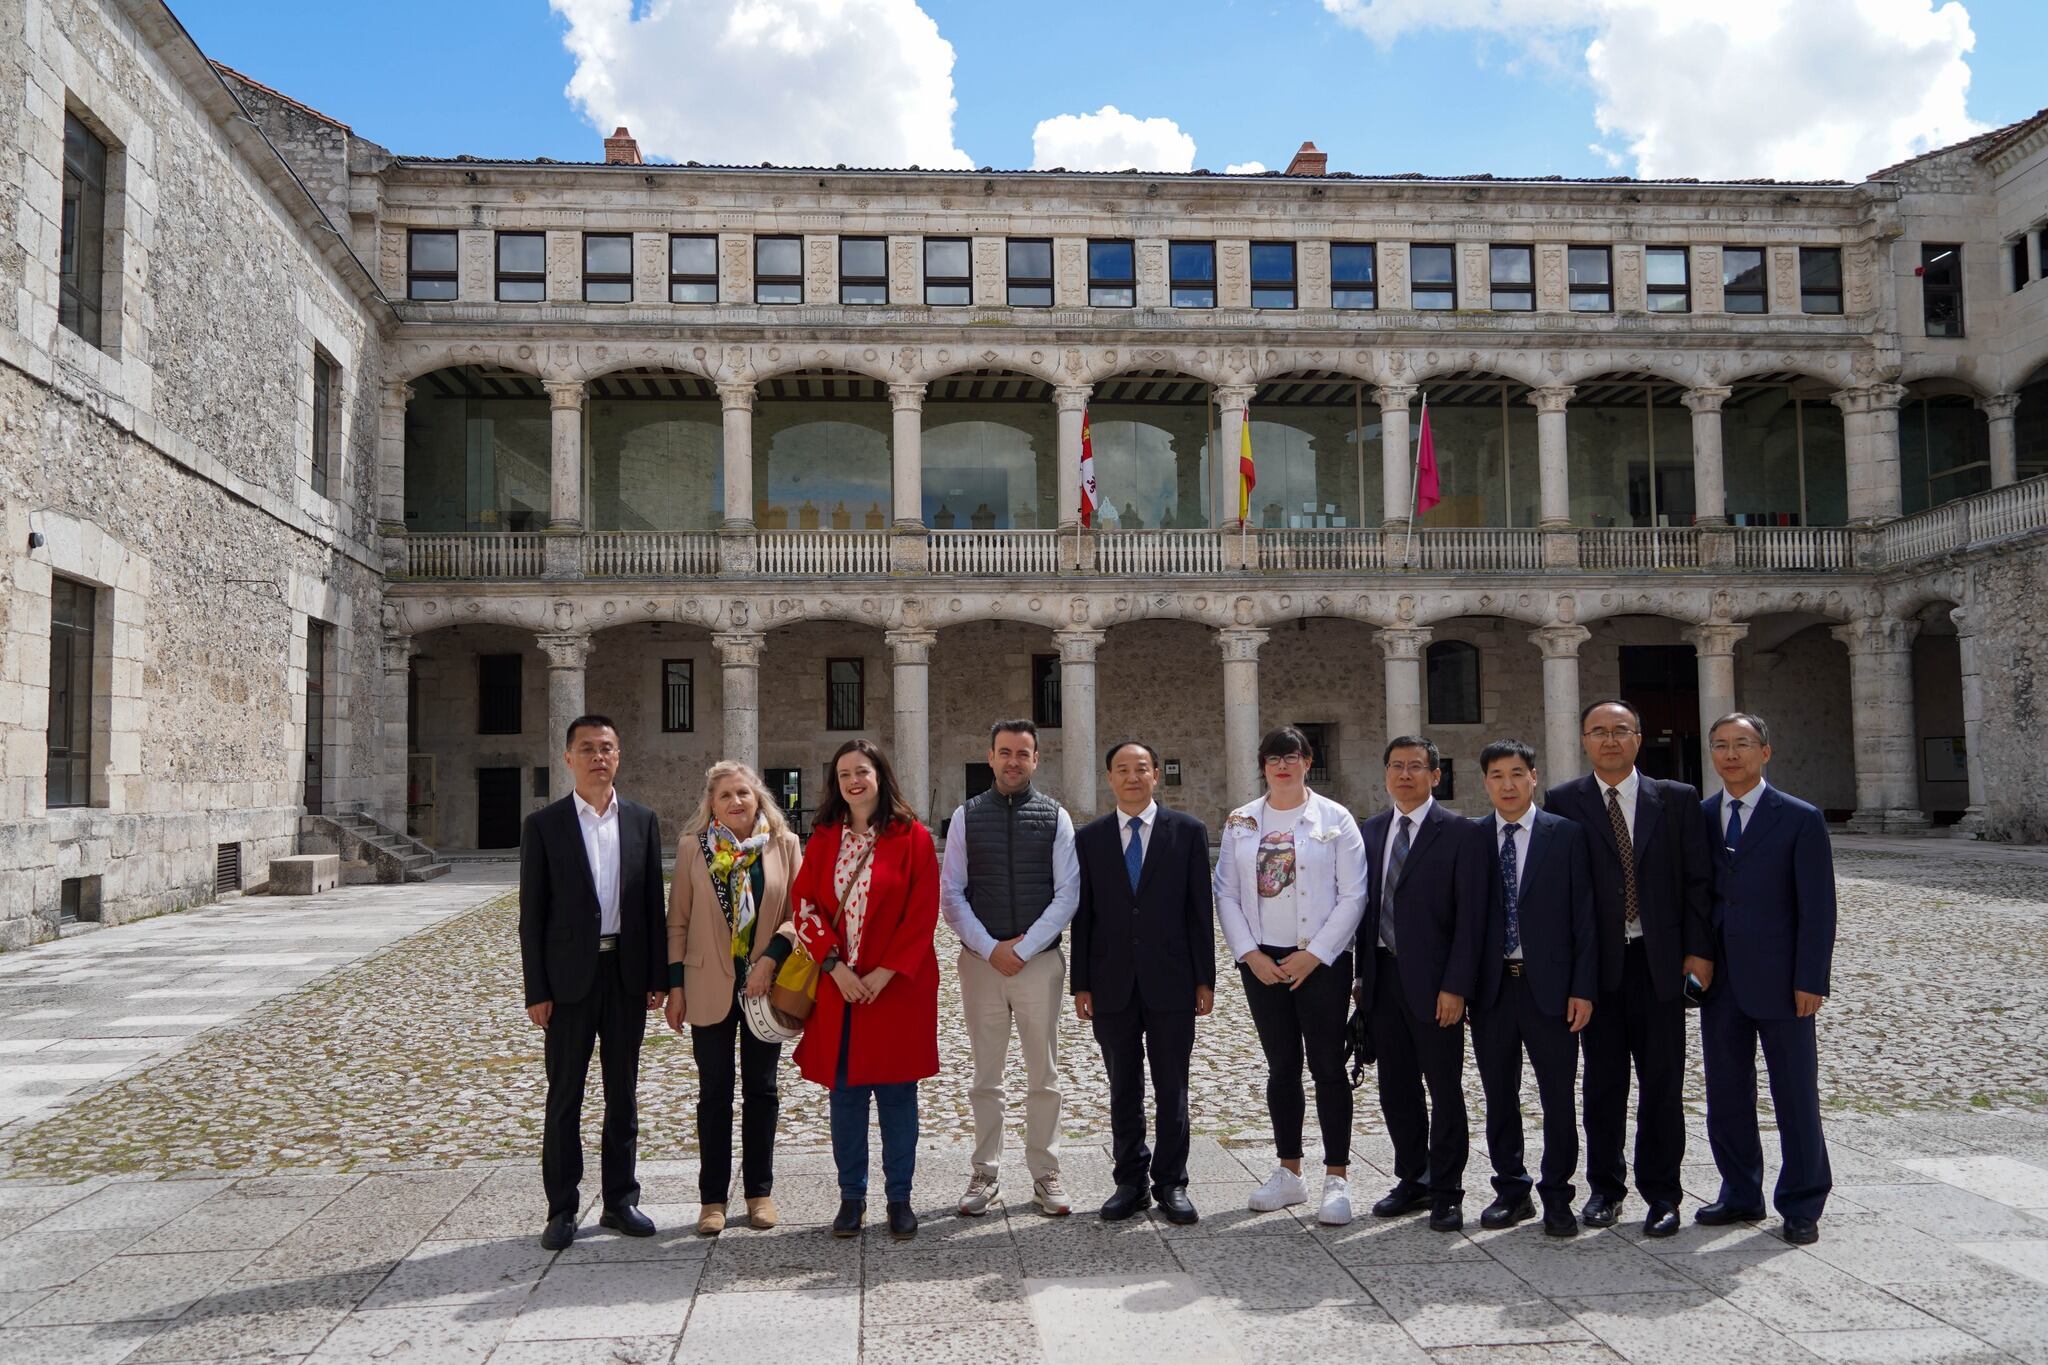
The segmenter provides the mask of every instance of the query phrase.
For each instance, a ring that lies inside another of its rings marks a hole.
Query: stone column
[[[573,779],[563,759],[567,727],[577,717],[586,713],[586,665],[591,646],[590,636],[580,633],[540,634],[535,640],[547,659],[547,729],[544,739],[550,762],[551,778],[549,796],[554,799],[568,793],[573,787]]]
[[[749,531],[754,529],[752,484],[753,418],[757,389],[752,381],[718,383],[723,415],[722,455],[723,479],[723,525],[726,530]]]
[[[1217,527],[1236,526],[1239,522],[1239,459],[1246,411],[1256,389],[1250,385],[1221,385],[1215,390],[1220,416],[1217,431],[1217,446],[1212,449],[1211,488],[1212,505],[1211,525]]]
[[[889,384],[892,413],[892,516],[894,528],[900,531],[920,532],[925,529],[922,520],[922,477],[921,438],[922,404],[927,385],[917,382],[899,382]]]
[[[2015,418],[2020,399],[2018,394],[2001,393],[1977,400],[1977,406],[1987,415],[1989,444],[1990,482],[1992,487],[2004,486],[2017,481]]]
[[[1906,393],[1903,385],[1880,383],[1841,390],[1830,398],[1844,414],[1844,429],[1848,519],[1852,524],[1867,525],[1894,519],[1900,515],[1901,493],[1898,433],[1898,405]]]
[[[1432,633],[1429,627],[1385,627],[1380,630],[1376,638],[1385,658],[1385,699],[1387,738],[1422,735],[1425,724],[1423,664]]]
[[[1721,526],[1727,523],[1721,411],[1732,390],[1723,386],[1701,386],[1686,390],[1683,400],[1692,413],[1692,444],[1697,524],[1704,526]]]
[[[1571,526],[1569,486],[1568,438],[1566,408],[1576,389],[1568,384],[1533,389],[1527,398],[1538,410],[1537,434],[1538,440],[1540,527],[1547,529],[1562,529]]]
[[[929,657],[937,636],[932,630],[900,629],[887,632],[884,637],[892,653],[894,734],[893,764],[903,796],[920,818],[929,821],[932,795],[930,772]]]
[[[1061,659],[1062,797],[1077,826],[1098,811],[1101,767],[1097,751],[1096,656],[1105,634],[1102,630],[1066,629],[1054,633]]]
[[[1262,790],[1256,752],[1260,737],[1258,653],[1270,632],[1254,628],[1229,628],[1218,631],[1217,640],[1223,659],[1223,741],[1226,763],[1226,809],[1256,798]]]
[[[408,832],[409,782],[409,698],[413,636],[386,632],[381,647],[382,678],[378,696],[378,709],[381,726],[381,758],[376,795],[378,818],[395,831]]]
[[[1061,385],[1054,389],[1057,412],[1057,465],[1056,484],[1060,490],[1057,501],[1059,529],[1069,533],[1080,524],[1080,473],[1083,425],[1092,390],[1090,385]]]
[[[401,535],[405,532],[404,513],[406,451],[405,444],[405,421],[408,404],[414,394],[413,385],[404,381],[390,381],[383,386],[380,395],[378,422],[378,470],[376,510],[380,533],[388,536]]]
[[[1544,720],[1543,786],[1549,787],[1580,775],[1581,746],[1579,716],[1581,701],[1578,653],[1591,634],[1584,626],[1563,624],[1544,627],[1530,633],[1529,638],[1542,655],[1542,689]]]
[[[742,762],[759,771],[759,665],[764,636],[754,631],[714,633],[712,641],[718,652],[721,669],[722,723],[722,759]]]
[[[1407,530],[1413,506],[1411,476],[1413,456],[1409,408],[1418,388],[1413,384],[1386,384],[1375,389],[1373,396],[1380,408],[1382,431],[1382,454],[1383,526],[1389,530]]]
[[[1958,607],[1951,610],[1950,616],[1957,629],[1969,806],[1956,828],[1959,833],[1976,834],[1986,828],[1987,816],[1981,745],[1984,713],[1983,680],[1978,653],[1978,640],[1985,614],[1981,609]]]
[[[1737,707],[1734,655],[1736,645],[1750,630],[1747,624],[1716,623],[1691,627],[1683,636],[1695,648],[1701,723],[1702,797],[1721,790],[1721,783],[1711,757],[1711,727],[1714,721]]]
[[[1917,807],[1918,779],[1912,677],[1912,643],[1917,633],[1917,622],[1888,617],[1864,617],[1835,628],[1830,633],[1848,647],[1851,668],[1852,720],[1858,810],[1850,822],[1851,829],[1868,832],[1908,830],[1927,827],[1927,816]]]
[[[579,531],[583,528],[582,491],[584,383],[579,380],[559,381],[544,381],[551,407],[551,494],[549,530]]]

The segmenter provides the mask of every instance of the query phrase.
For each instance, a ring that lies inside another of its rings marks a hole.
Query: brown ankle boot
[[[699,1236],[715,1236],[722,1232],[726,1224],[726,1203],[706,1203],[701,1206],[696,1228]]]
[[[751,1226],[758,1230],[766,1230],[775,1227],[779,1220],[779,1214],[772,1196],[747,1197],[748,1218]]]

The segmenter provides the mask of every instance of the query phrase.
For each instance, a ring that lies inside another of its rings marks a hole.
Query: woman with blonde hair
[[[741,998],[764,996],[791,946],[789,893],[800,866],[800,847],[756,772],[744,763],[726,760],[707,769],[702,799],[681,832],[672,882],[668,926],[669,991],[665,1018],[677,1032],[687,1020],[700,1083],[696,1115],[700,1162],[700,1236],[723,1231],[732,1172],[732,1130],[736,1043],[742,1100],[742,1186],[751,1227],[772,1228],[779,1217],[772,1197],[773,1153],[779,1106],[777,1079],[781,1044],[764,1040],[742,1025]]]

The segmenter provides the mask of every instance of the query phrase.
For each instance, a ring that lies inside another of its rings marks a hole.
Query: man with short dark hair
[[[940,911],[963,945],[956,966],[974,1068],[970,1096],[975,1135],[970,1181],[958,1205],[961,1214],[980,1217],[999,1196],[999,1165],[1004,1142],[1003,1073],[1014,1026],[1027,1077],[1026,1156],[1036,1206],[1049,1216],[1065,1216],[1071,1209],[1060,1178],[1058,1036],[1066,967],[1059,941],[1079,906],[1079,871],[1070,816],[1060,804],[1031,784],[1039,760],[1036,725],[1028,718],[1000,720],[992,726],[988,758],[994,785],[957,808],[947,826],[940,886]]]
[[[667,995],[667,943],[660,827],[653,810],[618,796],[614,785],[622,752],[616,727],[605,716],[584,714],[569,724],[564,759],[574,782],[573,792],[525,818],[522,829],[519,930],[525,999],[531,1022],[545,1031],[544,1062],[548,1079],[541,1167],[549,1211],[541,1245],[558,1251],[574,1241],[583,1167],[580,1123],[592,1047],[600,1044],[605,1110],[601,1150],[603,1225],[630,1236],[652,1236],[656,1227],[637,1207],[641,1191],[635,1173],[637,1068],[647,1012],[662,1007]]]

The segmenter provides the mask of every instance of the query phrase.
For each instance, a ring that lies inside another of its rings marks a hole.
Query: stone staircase
[[[359,803],[345,803],[332,812],[305,815],[300,818],[299,845],[301,853],[338,853],[344,861],[345,881],[373,881],[381,883],[424,882],[447,874],[452,867],[421,841],[386,827],[363,812]]]

